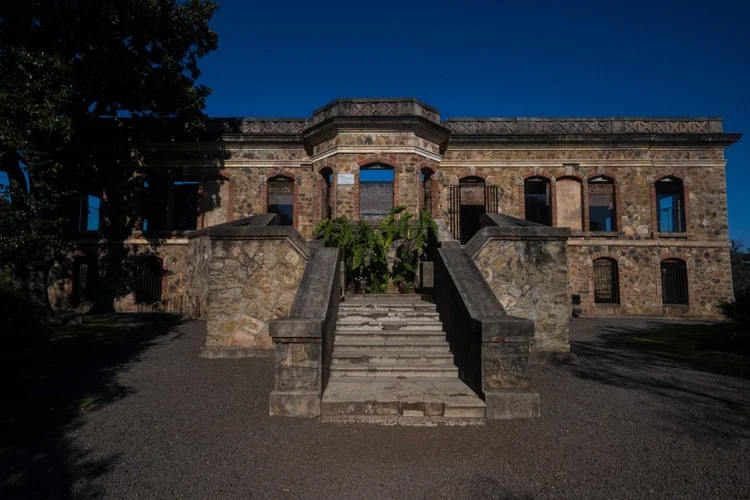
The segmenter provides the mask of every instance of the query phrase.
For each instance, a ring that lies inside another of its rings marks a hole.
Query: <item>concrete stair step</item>
[[[416,310],[433,311],[433,312],[437,310],[435,304],[424,302],[413,302],[397,303],[389,302],[367,303],[357,303],[341,302],[339,309],[340,311],[361,310],[382,310],[405,311],[412,311]]]
[[[391,330],[367,329],[336,329],[336,339],[333,345],[338,345],[339,339],[356,340],[379,342],[386,344],[397,342],[401,344],[405,342],[413,342],[417,343],[426,342],[442,342],[446,343],[446,334],[440,330]]]
[[[458,378],[425,378],[403,379],[392,377],[361,379],[354,377],[331,378],[322,399],[322,418],[329,421],[344,422],[361,422],[396,425],[478,424],[485,420],[485,403]]]
[[[363,340],[353,340],[347,335],[336,338],[334,345],[334,354],[340,349],[361,352],[377,351],[380,352],[400,352],[417,351],[421,353],[450,353],[449,345],[445,339],[431,341],[411,338],[407,340],[379,340],[370,338]]]
[[[442,365],[453,363],[453,356],[451,352],[443,353],[433,353],[411,350],[403,350],[394,352],[382,351],[376,351],[344,350],[334,350],[332,361],[333,365],[377,364],[378,365]]]
[[[442,331],[442,323],[434,319],[416,319],[394,318],[364,319],[352,319],[345,318],[337,320],[336,331],[342,331],[380,330],[399,331],[420,330],[427,331]]]
[[[344,296],[345,301],[369,302],[388,301],[402,302],[417,301],[430,301],[433,296],[418,294],[351,294],[349,293]]]
[[[366,310],[356,309],[358,310],[351,310],[339,311],[338,320],[355,321],[362,321],[386,319],[401,319],[406,321],[419,320],[424,320],[439,321],[439,314],[434,311],[413,311],[415,310],[405,311],[383,310],[382,311]]]
[[[331,364],[331,378],[338,377],[430,377],[438,378],[449,377],[458,377],[458,369],[454,364],[448,363],[427,365],[411,364],[387,364],[364,363],[360,364]]]

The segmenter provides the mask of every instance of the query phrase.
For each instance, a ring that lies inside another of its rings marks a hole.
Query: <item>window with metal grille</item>
[[[84,302],[90,302],[95,300],[98,280],[98,274],[97,263],[95,259],[91,257],[79,257],[74,260],[73,271],[73,305],[76,306]]]
[[[552,222],[551,211],[551,186],[549,180],[545,178],[538,177],[527,179],[524,184],[525,216],[526,220],[544,225],[551,226]]]
[[[135,285],[136,303],[152,304],[161,301],[162,289],[163,264],[162,259],[155,256],[149,256],[138,259],[135,277]]]
[[[616,260],[609,258],[601,258],[594,261],[594,289],[595,303],[606,304],[620,304],[619,291],[619,287],[618,264]]]
[[[689,305],[687,269],[685,261],[678,259],[668,259],[661,262],[662,294],[662,303],[668,305]]]

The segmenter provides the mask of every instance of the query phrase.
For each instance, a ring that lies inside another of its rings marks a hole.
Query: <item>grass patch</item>
[[[627,346],[639,351],[690,364],[698,369],[736,376],[750,377],[750,354],[745,346],[738,341],[728,324],[682,324],[661,324],[649,329],[639,330],[626,335],[620,340]]]

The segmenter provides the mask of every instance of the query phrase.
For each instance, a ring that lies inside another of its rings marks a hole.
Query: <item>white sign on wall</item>
[[[338,185],[354,185],[354,174],[345,174],[342,173],[338,174]]]

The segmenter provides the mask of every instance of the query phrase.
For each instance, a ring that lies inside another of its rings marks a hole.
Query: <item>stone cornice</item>
[[[455,118],[446,120],[441,123],[453,133],[458,134],[481,135],[530,135],[549,134],[556,135],[627,134],[721,134],[723,130],[722,119],[713,117],[683,118],[614,117],[608,118],[520,118]]]
[[[556,144],[583,144],[587,145],[608,144],[650,145],[655,144],[681,146],[688,146],[692,145],[726,147],[740,140],[741,134],[708,133],[704,134],[686,133],[664,134],[623,133],[615,134],[592,133],[588,134],[538,134],[478,135],[451,133],[449,140],[449,145],[489,144],[493,143],[551,145]]]
[[[442,156],[418,147],[410,146],[354,146],[340,147],[336,146],[310,158],[314,162],[319,161],[337,154],[387,154],[391,153],[396,154],[415,154],[440,163]]]
[[[445,144],[449,131],[439,124],[421,117],[411,116],[396,116],[394,117],[335,117],[329,118],[310,127],[304,133],[305,144],[309,152],[316,146],[335,137],[339,132],[352,132],[361,130],[371,132],[409,132],[432,142],[441,147]]]
[[[414,98],[367,98],[363,99],[337,99],[314,111],[312,121],[313,125],[335,117],[351,117],[360,118],[383,117],[389,118],[396,117],[420,117],[437,124],[441,123],[438,110]]]

